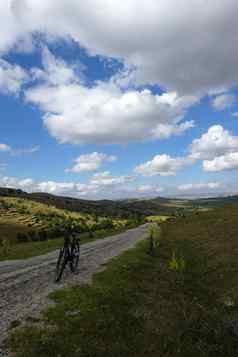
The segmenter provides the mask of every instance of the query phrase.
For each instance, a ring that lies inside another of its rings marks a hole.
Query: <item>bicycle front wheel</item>
[[[72,255],[73,256],[72,263],[72,272],[76,272],[78,267],[80,255],[80,248],[79,244],[75,244]]]
[[[56,282],[58,282],[60,281],[64,270],[66,265],[65,249],[60,249],[59,255],[56,266],[55,279]]]

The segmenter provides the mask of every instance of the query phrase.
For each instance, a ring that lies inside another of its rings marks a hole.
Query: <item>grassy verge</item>
[[[106,270],[94,276],[93,284],[59,291],[51,296],[57,304],[45,312],[40,323],[30,324],[14,332],[8,342],[17,357],[51,356],[88,357],[142,357],[146,356],[157,357],[234,357],[238,355],[238,226],[238,207],[232,207],[182,218],[178,218],[176,223],[164,223],[162,237],[156,248],[156,254],[152,257],[148,255],[148,242],[142,242],[134,249],[111,261]]]
[[[50,252],[61,247],[63,244],[64,238],[57,238],[54,239],[36,242],[32,242],[20,243],[14,244],[10,246],[0,248],[0,261],[6,260],[23,259],[29,258],[35,256],[45,254]],[[109,236],[118,234],[123,232],[129,228],[121,228],[114,230],[102,230],[93,232],[93,234],[87,233],[81,233],[81,240],[82,244],[93,241],[98,239],[102,239]]]
[[[151,215],[153,216],[148,216],[146,217],[146,221],[149,222],[162,223],[169,219],[170,217],[171,216],[161,215]]]

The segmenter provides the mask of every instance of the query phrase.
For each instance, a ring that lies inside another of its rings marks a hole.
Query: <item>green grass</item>
[[[105,271],[94,276],[93,284],[59,291],[50,296],[57,304],[44,312],[42,320],[28,325],[13,332],[9,344],[18,357],[57,357],[108,357],[234,357],[238,354],[238,207],[234,206],[208,212],[204,212],[184,218],[177,218],[176,223],[163,223],[162,235],[154,257],[148,256],[148,242],[142,242],[134,249],[111,261]],[[170,264],[174,260],[179,264]]]
[[[64,238],[59,238],[48,240],[36,242],[19,243],[5,247],[7,248],[0,247],[0,261],[6,260],[23,259],[48,253],[63,246]],[[112,235],[112,236],[123,232],[129,228],[120,228],[116,229],[96,231],[91,235],[88,233],[83,233],[80,235],[82,244],[94,241],[98,239],[102,239]]]
[[[71,212],[64,209],[58,209],[53,206],[36,202],[21,198],[5,197],[0,197],[0,239],[4,238],[8,240],[10,245],[17,243],[17,234],[20,233],[31,234],[32,231],[38,232],[44,230],[51,230],[55,227],[61,226],[65,223],[74,222],[74,224],[78,224],[82,223],[87,225],[89,230],[94,225],[96,225],[109,217],[101,217],[97,216],[97,218],[90,215],[77,212]],[[115,228],[124,226],[128,223],[126,219],[111,219]]]
[[[47,253],[62,246],[63,239],[61,237],[62,234],[56,229],[68,224],[75,224],[84,231],[89,231],[81,234],[83,242],[93,241],[91,240],[99,239],[111,234],[115,234],[128,228],[128,220],[116,219],[111,220],[112,229],[101,224],[108,217],[94,217],[76,212],[70,212],[64,209],[59,209],[49,205],[31,201],[22,198],[4,197],[0,197],[0,260],[13,259],[21,259],[43,254]]]
[[[152,222],[161,223],[165,221],[171,217],[169,216],[157,215],[153,215],[151,216],[147,216],[146,219],[147,222]]]
[[[63,245],[63,238],[56,238],[58,239],[44,241],[34,242],[21,243],[12,245],[5,250],[4,248],[0,249],[0,261],[6,260],[23,259],[24,259],[48,253],[56,249],[57,249]]]

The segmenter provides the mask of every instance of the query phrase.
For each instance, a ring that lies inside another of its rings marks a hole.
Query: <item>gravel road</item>
[[[85,283],[89,283],[94,273],[105,269],[105,263],[122,252],[133,247],[139,240],[144,239],[148,224],[145,225],[129,230],[123,233],[82,245],[79,266],[79,272],[76,276],[67,269],[64,273],[61,283],[54,283],[54,272],[58,254],[58,250],[45,255],[31,258],[24,260],[6,261],[0,262],[0,345],[6,336],[11,324],[17,321],[23,321],[28,317],[37,316],[43,308],[50,304],[48,297],[49,293],[58,289],[72,285]],[[0,347],[0,356],[7,356],[2,352]]]

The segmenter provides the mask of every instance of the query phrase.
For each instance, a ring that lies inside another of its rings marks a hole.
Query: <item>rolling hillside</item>
[[[5,196],[0,197],[0,260],[18,258],[40,254],[57,248],[62,245],[63,237],[68,228],[73,225],[81,235],[83,241],[93,240],[124,229],[131,225],[131,221],[123,219],[113,219],[103,216],[97,216],[84,213],[74,212],[58,208],[52,205],[38,202],[24,198],[22,193],[21,198]]]
[[[27,193],[23,191],[9,188],[0,188],[0,196],[9,196],[22,198],[54,206],[61,209],[65,209],[69,211],[77,212],[101,216],[105,216],[127,218],[131,216],[147,216],[160,214],[161,215],[166,215],[173,214],[180,210],[191,210],[198,207],[207,207],[207,200],[196,200],[192,201],[180,199],[172,199],[160,197],[150,199],[146,199],[110,200],[87,200],[68,197],[58,196],[46,193]],[[209,206],[210,207],[216,203],[216,199],[213,200]]]
[[[59,291],[51,295],[55,304],[42,314],[39,321],[30,321],[13,332],[10,342],[12,350],[19,356],[33,356],[49,357],[62,355],[86,357],[90,356],[157,357],[237,357],[238,345],[238,228],[238,205],[234,204],[208,211],[198,212],[185,217],[178,217],[173,221],[164,223],[160,232],[156,238],[156,248],[153,256],[148,254],[148,241],[143,241],[134,250],[128,251],[108,264],[106,270],[96,275],[90,285],[79,286]]]

